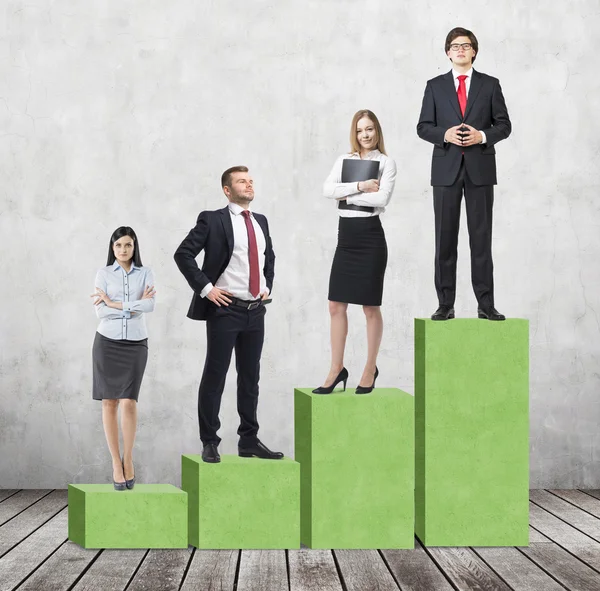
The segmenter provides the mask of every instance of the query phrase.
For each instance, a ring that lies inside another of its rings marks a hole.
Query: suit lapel
[[[456,89],[453,75],[451,70],[444,77],[444,85],[445,91],[448,96],[450,102],[461,122],[463,119],[461,112]]]
[[[234,240],[233,232],[233,228],[228,206],[220,210],[221,218],[227,241],[228,249],[228,260],[230,260],[233,252]]]
[[[267,229],[266,218],[263,217],[265,216],[254,214],[254,217],[258,223],[262,230],[265,238],[265,254],[268,247],[268,233]]]
[[[465,113],[464,120],[466,120],[471,110],[472,106],[476,99],[481,89],[482,85],[482,76],[478,72],[473,70],[473,74],[470,83],[469,91],[467,99],[467,105]]]

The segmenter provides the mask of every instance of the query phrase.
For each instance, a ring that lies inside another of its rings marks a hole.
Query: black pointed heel
[[[339,382],[343,382],[344,390],[345,392],[348,377],[348,373],[347,368],[343,367],[331,386],[327,387],[321,386],[311,391],[316,394],[331,394]]]
[[[373,390],[375,386],[375,382],[379,374],[379,372],[377,366],[376,367],[373,383],[371,387],[367,387],[357,386],[355,392],[357,394],[365,394],[369,393]]]

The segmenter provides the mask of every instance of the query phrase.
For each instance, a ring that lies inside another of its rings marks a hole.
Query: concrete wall
[[[439,0],[409,7],[393,1],[201,2],[195,0],[161,1],[5,0],[0,11],[0,350],[0,487],[63,487],[70,482],[109,481],[110,463],[101,426],[100,404],[91,400],[91,346],[97,322],[90,299],[96,269],[104,265],[109,235],[119,225],[132,225],[138,234],[144,262],[157,276],[157,306],[148,317],[150,356],[140,398],[136,466],[140,481],[179,483],[179,454],[200,452],[195,404],[205,351],[204,325],[185,318],[191,295],[171,256],[201,210],[225,206],[218,179],[225,168],[242,162],[250,167],[256,186],[255,209],[268,215],[277,257],[274,300],[268,311],[259,414],[262,440],[271,447],[293,455],[293,386],[318,386],[326,375],[329,361],[327,283],[336,240],[337,213],[333,204],[321,197],[321,186],[336,156],[348,149],[349,120],[358,108],[372,108],[382,121],[388,153],[398,162],[399,174],[392,202],[383,219],[390,251],[383,310],[386,325],[379,363],[381,385],[413,390],[413,317],[431,315],[437,303],[433,282],[433,213],[429,175],[431,146],[417,138],[415,129],[426,80],[450,68],[442,47],[446,33],[456,25],[473,29],[481,42],[476,68],[500,78],[513,124],[512,137],[497,146],[499,184],[496,191],[494,238],[496,304],[507,316],[529,318],[531,329],[531,483],[533,487],[600,487],[599,228],[600,81],[596,73],[600,15],[598,1],[580,0],[559,13],[541,2],[480,1],[456,6]],[[366,354],[363,312],[351,308],[347,361],[352,386],[358,382]],[[475,316],[476,304],[470,285],[468,238],[464,221],[460,238],[457,316]],[[222,453],[236,452],[235,375],[230,373],[222,407]]]

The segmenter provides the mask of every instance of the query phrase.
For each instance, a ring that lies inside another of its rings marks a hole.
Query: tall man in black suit
[[[492,229],[493,185],[497,184],[496,175],[495,144],[509,136],[511,125],[501,88],[498,79],[473,70],[472,65],[478,52],[478,41],[471,31],[457,27],[447,34],[445,45],[446,53],[453,65],[452,70],[427,82],[417,129],[419,137],[433,144],[431,183],[433,187],[436,244],[435,253],[435,285],[440,306],[432,316],[433,321],[454,318],[457,252],[461,200],[464,192],[471,253],[471,275],[473,288],[478,302],[478,317],[493,320],[506,319],[494,308],[493,267],[491,247]]]
[[[240,417],[238,452],[240,456],[281,460],[283,453],[270,451],[258,438],[257,408],[259,389],[260,360],[264,338],[265,302],[272,288],[275,259],[266,216],[250,211],[249,206],[254,198],[253,182],[246,166],[236,166],[224,172],[221,179],[222,188],[229,201],[228,206],[219,210],[201,212],[194,227],[180,245],[174,255],[175,261],[194,293],[187,317],[197,320],[206,320],[207,334],[207,349],[204,369],[199,389],[198,406],[200,437],[203,444],[202,458],[206,462],[216,463],[220,461],[218,446],[221,440],[218,436],[220,404],[233,349],[235,349],[237,375],[237,404]],[[202,270],[198,267],[195,258],[203,249],[205,254]]]

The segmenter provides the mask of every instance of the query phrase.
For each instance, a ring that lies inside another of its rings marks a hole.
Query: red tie
[[[462,115],[464,116],[466,108],[467,102],[467,97],[465,80],[469,76],[465,75],[459,75],[458,77],[459,83],[457,92],[458,96],[458,99]]]
[[[255,231],[250,216],[250,211],[245,210],[241,213],[244,215],[248,237],[249,257],[250,274],[249,285],[249,291],[254,298],[258,297],[260,290],[260,281],[258,255],[258,251]]]

